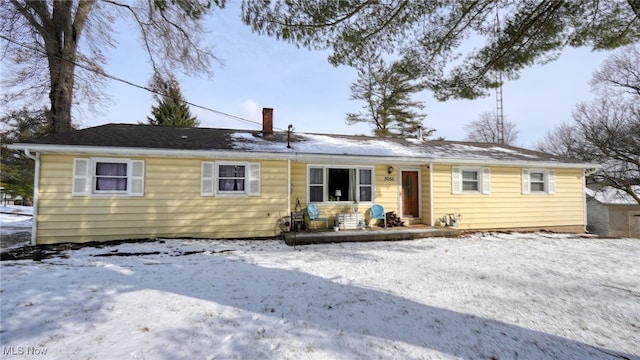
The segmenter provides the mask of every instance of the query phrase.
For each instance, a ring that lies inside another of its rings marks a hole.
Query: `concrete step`
[[[403,217],[402,220],[403,221],[406,223],[404,224],[409,226],[413,225],[424,224],[422,218],[409,218]]]

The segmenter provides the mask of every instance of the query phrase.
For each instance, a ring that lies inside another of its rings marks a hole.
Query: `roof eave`
[[[273,153],[214,149],[208,150],[205,149],[199,150],[167,149],[157,148],[115,147],[70,145],[35,144],[19,143],[8,145],[8,148],[18,150],[28,150],[32,152],[37,152],[57,154],[85,154],[90,155],[133,156],[151,156],[174,157],[197,158],[210,158],[214,156],[220,158],[239,158],[281,160],[286,160],[292,157],[286,153]]]
[[[512,166],[538,168],[558,168],[581,169],[598,169],[603,166],[599,164],[589,163],[576,163],[556,161],[548,161],[542,160],[538,161],[526,160],[498,160],[494,159],[488,160],[466,159],[436,159],[431,162],[437,164],[450,164],[480,166]]]
[[[293,151],[281,152],[268,152],[260,151],[203,149],[199,150],[166,149],[160,148],[116,147],[69,145],[16,143],[8,145],[8,148],[18,150],[28,150],[32,152],[63,154],[93,154],[119,156],[156,156],[202,158],[216,157],[221,158],[240,158],[278,160],[289,160],[307,162],[317,162],[347,164],[378,164],[383,163],[407,165],[436,164],[448,164],[478,166],[507,166],[584,169],[599,169],[602,165],[587,163],[573,163],[557,161],[549,161],[479,159],[411,157],[368,155],[332,154],[318,153],[302,153]]]

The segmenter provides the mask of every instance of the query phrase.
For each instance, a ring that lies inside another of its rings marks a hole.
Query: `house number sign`
[[[395,181],[395,180],[394,176],[385,176],[384,179],[386,181]]]

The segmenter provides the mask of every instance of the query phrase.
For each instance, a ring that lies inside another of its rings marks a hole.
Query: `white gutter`
[[[464,166],[464,165],[483,166],[543,167],[552,168],[587,169],[600,168],[602,165],[587,163],[565,163],[557,161],[513,160],[477,159],[445,158],[434,159],[428,158],[398,156],[362,155],[363,156],[340,154],[319,154],[295,153],[294,161],[350,165],[357,164],[367,164],[369,165],[392,162],[401,165],[414,166],[423,165],[426,163],[450,165],[452,164]]]
[[[585,185],[586,187],[586,181],[585,183],[586,176],[583,176],[583,187],[582,191],[583,207],[583,225],[584,223],[583,229],[584,233],[587,233],[588,218],[587,209],[587,203]]]
[[[40,153],[36,153],[36,156],[32,155],[29,149],[24,150],[25,155],[35,161],[34,182],[33,199],[32,214],[33,212],[32,219],[31,246],[35,246],[36,244],[37,224],[38,204],[39,185],[40,169]]]
[[[133,147],[110,147],[18,143],[9,145],[8,149],[27,150],[38,152],[69,154],[93,154],[123,156],[152,156],[175,157],[204,158],[239,158],[277,160],[290,160],[302,162],[322,162],[334,164],[375,164],[393,162],[402,165],[422,165],[428,162],[435,164],[475,165],[490,166],[509,166],[563,168],[578,169],[599,169],[602,165],[585,163],[565,163],[557,161],[511,160],[497,160],[489,158],[468,159],[460,158],[440,158],[436,159],[424,157],[390,156],[383,156],[376,154],[364,155],[302,153],[293,151],[279,152],[240,150],[227,151],[223,150],[192,150],[139,148]]]
[[[433,191],[433,164],[429,162],[428,168],[429,166],[429,183],[430,207],[430,226],[434,226],[434,222]]]
[[[287,208],[287,212],[285,216],[291,216],[291,196],[292,192],[291,173],[291,159],[287,160]]]
[[[601,167],[596,167],[594,168],[585,168],[585,170],[582,178],[583,180],[583,191],[582,189],[583,195],[582,194],[583,204],[583,219],[584,227],[583,231],[587,234],[588,217],[588,213],[586,193],[586,178],[591,175],[598,171]]]
[[[589,168],[585,168],[585,172],[584,176],[586,177],[591,175],[598,171],[601,167],[602,166],[597,166],[599,167]]]
[[[20,143],[8,145],[8,149],[27,150],[41,152],[61,154],[113,155],[118,156],[151,156],[174,157],[203,158],[240,158],[259,159],[282,160],[290,159],[293,155],[286,153],[274,153],[254,151],[246,151],[238,150],[232,151],[210,150],[190,150],[168,149],[125,147],[111,147],[89,146],[38,144],[32,144]]]

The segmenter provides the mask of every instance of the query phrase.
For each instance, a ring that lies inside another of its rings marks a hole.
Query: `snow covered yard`
[[[63,255],[38,262],[27,260],[1,262],[1,341],[4,359],[23,358],[18,353],[31,351],[30,358],[73,359],[374,359],[640,359],[640,240],[583,238],[572,235],[540,234],[478,234],[459,239],[437,238],[399,242],[347,243],[289,247],[278,241],[166,240],[160,242],[132,243],[67,251]]]
[[[29,244],[31,240],[31,235],[33,208],[25,206],[0,206],[0,248],[9,248],[19,246],[23,246]]]

